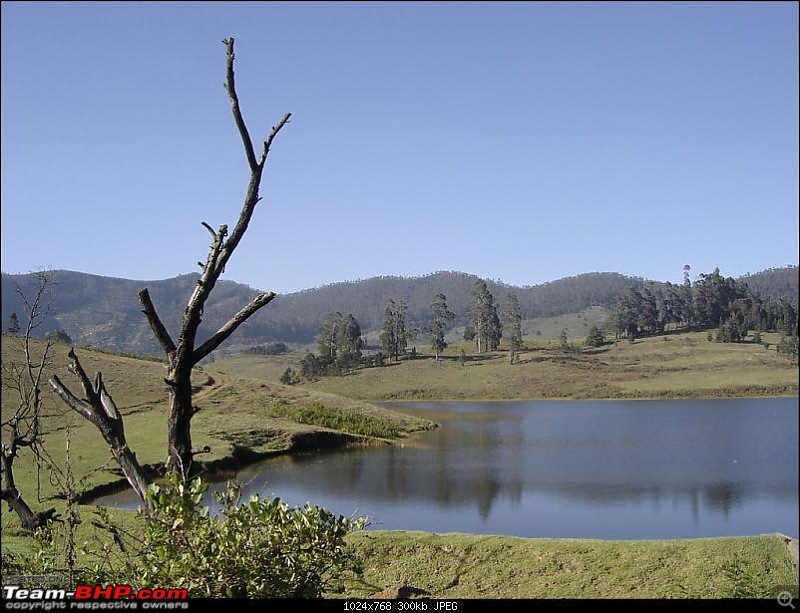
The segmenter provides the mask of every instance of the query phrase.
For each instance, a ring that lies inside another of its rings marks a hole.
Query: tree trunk
[[[39,528],[44,526],[56,516],[55,508],[51,508],[45,511],[39,512],[34,512],[26,502],[16,487],[13,475],[13,468],[11,459],[4,453],[2,456],[2,468],[4,484],[0,493],[0,497],[7,502],[9,509],[17,515],[23,530],[29,533],[33,533]]]
[[[2,499],[6,501],[10,509],[18,516],[23,530],[28,533],[34,533],[38,529],[44,526],[56,517],[56,511],[54,507],[42,512],[33,512],[18,492],[15,487],[14,490],[2,490]]]
[[[193,465],[192,443],[191,434],[191,420],[195,411],[192,405],[191,380],[184,381],[182,377],[176,379],[174,386],[170,387],[169,400],[168,427],[168,441],[169,451],[168,470],[177,472],[187,478],[194,474]]]

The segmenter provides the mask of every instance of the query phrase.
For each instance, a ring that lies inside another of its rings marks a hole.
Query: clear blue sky
[[[413,275],[454,269],[517,284],[533,284],[590,271],[613,271],[678,282],[685,263],[697,274],[718,267],[729,277],[798,262],[798,3],[462,3],[221,3],[2,3],[2,269],[13,274],[47,266],[134,279],[156,279],[199,270],[195,262],[205,259],[209,237],[199,222],[234,224],[245,190],[247,169],[224,89],[224,37],[236,37],[238,91],[251,134],[258,139],[288,110],[294,117],[274,145],[252,228],[232,259],[225,277],[263,289],[286,291],[383,274]]]

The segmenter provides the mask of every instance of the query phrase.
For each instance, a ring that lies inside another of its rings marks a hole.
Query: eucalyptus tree
[[[471,322],[474,330],[478,354],[484,350],[495,350],[499,345],[502,334],[502,326],[499,319],[493,297],[484,280],[478,279],[473,286],[471,308]]]
[[[384,320],[381,335],[381,341],[382,347],[390,357],[394,357],[397,362],[401,354],[405,354],[409,339],[409,331],[406,325],[406,315],[407,307],[405,302],[401,301],[396,303],[390,298],[384,313]]]
[[[438,362],[440,354],[447,346],[445,339],[445,328],[447,324],[455,319],[455,314],[449,310],[446,296],[442,293],[438,293],[435,297],[431,305],[431,309],[433,314],[433,321],[427,330],[431,340],[431,347],[434,352],[436,361]]]
[[[518,298],[515,293],[510,293],[506,298],[501,309],[503,330],[503,334],[507,341],[509,346],[510,356],[510,363],[514,364],[517,352],[523,347],[522,336],[522,319],[521,310]]]

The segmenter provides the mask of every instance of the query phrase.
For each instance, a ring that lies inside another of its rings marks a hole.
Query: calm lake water
[[[756,534],[778,532],[798,536],[798,398],[669,401],[441,402],[391,404],[387,407],[435,420],[443,427],[407,440],[403,445],[281,457],[250,466],[237,474],[247,485],[245,495],[256,492],[279,496],[291,504],[314,503],[338,513],[368,515],[376,528],[517,535],[527,537],[575,537],[621,539],[651,539]]]

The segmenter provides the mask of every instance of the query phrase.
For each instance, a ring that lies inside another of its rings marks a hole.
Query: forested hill
[[[340,283],[280,296],[239,329],[231,340],[232,345],[256,344],[274,341],[309,343],[327,314],[337,311],[354,315],[364,331],[379,328],[388,299],[404,300],[408,304],[407,321],[423,325],[430,320],[430,305],[437,292],[446,294],[450,309],[458,315],[454,325],[462,325],[467,322],[471,292],[477,276],[456,272],[438,272],[425,276],[412,278],[389,276]],[[54,271],[54,313],[40,333],[63,329],[75,343],[127,352],[159,355],[160,351],[140,309],[136,293],[147,286],[163,321],[172,333],[176,330],[188,297],[199,275],[189,274],[158,281],[137,281],[104,277],[69,271]],[[517,294],[524,318],[574,313],[595,305],[611,307],[619,295],[628,287],[641,288],[646,280],[614,273],[588,273],[530,287],[516,287],[488,280],[489,289],[500,303],[512,291]],[[230,281],[218,283],[204,312],[201,339],[216,330],[234,313],[257,293],[256,289]],[[786,269],[774,269],[745,278],[752,290],[797,300],[797,266]],[[34,285],[32,276],[2,274],[2,321],[4,330],[13,311],[22,317],[24,310],[15,291],[15,283],[30,293]]]
[[[798,287],[800,283],[800,274],[797,266],[788,266],[786,267],[769,269],[755,274],[746,275],[740,278],[748,287],[752,293],[764,300],[784,298],[797,309],[798,303]]]

